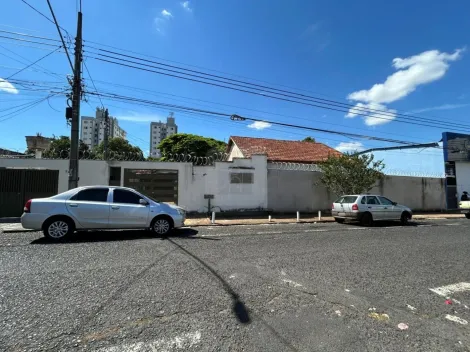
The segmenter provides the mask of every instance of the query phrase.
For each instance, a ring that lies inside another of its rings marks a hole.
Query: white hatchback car
[[[334,202],[332,206],[332,215],[337,222],[341,223],[347,220],[353,220],[360,221],[362,225],[369,226],[375,221],[388,220],[400,220],[405,226],[412,217],[412,212],[410,208],[396,203],[385,197],[378,195],[362,194],[364,195],[346,195],[341,197]]]
[[[76,188],[54,196],[46,198],[27,200],[21,220],[22,226],[27,229],[42,230],[47,238],[58,241],[62,240],[75,231],[95,229],[149,229],[159,235],[166,235],[174,228],[184,226],[185,212],[181,207],[155,201],[130,188],[107,186],[90,186]]]

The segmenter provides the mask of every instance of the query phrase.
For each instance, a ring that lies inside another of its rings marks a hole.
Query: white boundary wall
[[[145,162],[84,160],[79,160],[79,186],[96,185],[109,185],[109,167],[121,167],[121,186],[124,182],[124,169],[155,169],[178,170],[178,203],[188,211],[207,212],[208,201],[204,198],[204,194],[211,194],[215,196],[210,205],[217,211],[256,209],[267,209],[267,168],[266,155],[255,155],[249,159],[235,159],[230,162],[216,162],[214,166],[194,166],[190,163],[170,162]],[[0,158],[0,167],[28,169],[44,169],[59,170],[59,180],[58,189],[60,193],[68,190],[68,172],[69,160]],[[230,173],[253,173],[253,184],[230,183]]]

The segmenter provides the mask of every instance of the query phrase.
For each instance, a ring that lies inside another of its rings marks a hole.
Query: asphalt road
[[[180,230],[168,239],[155,238],[143,231],[92,232],[79,234],[67,243],[51,245],[39,232],[0,234],[0,351],[98,351],[103,352],[142,351],[466,351],[470,350],[470,221],[463,219],[430,221],[405,227],[389,224],[367,228],[345,224],[308,224],[207,227]]]

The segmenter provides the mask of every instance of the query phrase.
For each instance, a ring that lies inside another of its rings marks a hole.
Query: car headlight
[[[185,215],[185,211],[183,209],[179,208],[177,208],[177,212],[181,215],[184,216]]]

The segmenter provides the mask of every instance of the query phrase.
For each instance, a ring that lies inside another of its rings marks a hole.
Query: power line
[[[266,114],[273,115],[301,120],[323,124],[342,127],[346,127],[352,129],[364,131],[369,131],[368,129],[355,127],[350,127],[345,125],[328,122],[326,122],[319,120],[315,120],[308,118],[302,118],[294,116],[265,111],[243,107],[220,103],[205,100],[201,99],[193,98],[172,94],[149,90],[143,88],[135,87],[114,83],[103,81],[96,80],[95,82],[101,83],[117,87],[123,87],[133,91],[143,92],[152,95],[156,96],[163,95],[180,98],[212,104],[223,106],[226,106],[231,108],[240,109]],[[405,135],[378,131],[377,133],[388,135],[394,135],[404,137],[412,137],[412,136]],[[168,98],[173,100],[186,102],[187,101],[172,98]],[[414,137],[418,139],[426,140],[428,139]],[[206,106],[208,105],[196,104],[202,106]]]
[[[6,80],[8,80],[14,76],[34,65],[38,63],[40,61],[51,55],[60,49],[61,47],[59,46],[58,48],[43,56],[37,60],[24,67],[24,68],[18,71],[6,78]]]
[[[16,32],[1,30],[0,29],[0,33],[5,33],[10,34],[23,36],[32,38],[45,40],[57,42],[60,42],[60,40],[55,39],[46,37],[38,36],[33,35],[24,33]]]
[[[98,93],[98,91],[96,87],[95,83],[90,73],[85,61],[83,61],[83,64],[87,72],[89,77],[96,92]],[[101,103],[102,107],[103,109],[104,107],[104,105],[102,101],[100,96],[98,96],[99,99]],[[81,0],[80,2],[80,8],[81,6]]]
[[[388,120],[395,119],[406,119],[420,122],[423,121],[428,123],[441,124],[446,122],[427,118],[406,114],[394,113],[368,107],[359,107],[353,104],[339,102],[332,100],[320,98],[261,85],[220,76],[210,74],[203,72],[188,69],[141,58],[134,56],[119,53],[112,51],[93,47],[94,49],[108,53],[154,64],[154,65],[148,65],[143,63],[103,54],[97,53],[91,53],[96,55],[133,64],[154,68],[165,71],[211,81],[243,88],[260,90],[271,94],[275,94],[284,97],[302,100],[344,109],[347,108],[348,112],[353,111],[359,115],[369,114],[373,114],[376,118]],[[174,68],[175,70],[155,66],[155,65]],[[456,124],[459,125],[470,129],[470,125]],[[267,95],[254,92],[248,92],[250,93],[265,96]],[[312,104],[306,104],[318,107],[325,108],[325,107]],[[178,76],[173,76],[180,78],[187,79],[189,78]],[[268,97],[277,99],[277,97],[267,96]],[[196,82],[208,84],[208,82]],[[95,59],[100,60],[100,58],[92,57]],[[233,89],[226,86],[223,88]],[[295,101],[298,104],[303,102]]]
[[[388,120],[394,120],[398,122],[407,123],[423,126],[437,128],[442,128],[442,124],[452,128],[455,125],[461,128],[470,129],[469,125],[450,123],[432,119],[417,116],[401,114],[368,107],[361,107],[332,100],[315,97],[266,86],[215,75],[179,67],[120,53],[90,46],[93,49],[142,61],[149,62],[162,66],[170,67],[189,72],[192,72],[207,76],[203,77],[186,73],[153,66],[98,53],[94,53],[97,55],[110,58],[117,60],[126,61],[131,63],[185,75],[232,85],[250,89],[260,88],[268,93],[306,101],[312,101],[318,104],[323,104],[322,106],[282,98],[251,91],[240,90],[233,87],[222,86],[224,88],[237,90],[266,97],[322,108],[345,113],[346,112],[353,111],[359,115],[367,116],[372,113],[374,118]],[[167,74],[166,75],[178,78],[195,81],[201,83],[219,86],[219,85],[208,82],[189,79],[186,77],[176,76]],[[99,58],[92,57],[95,59],[129,67],[131,66]],[[220,78],[225,81],[216,80],[207,77],[212,77]],[[162,72],[150,71],[155,73],[166,74]],[[132,66],[134,68],[144,70],[143,68]],[[116,49],[118,50],[129,51],[124,49]],[[404,119],[411,120],[406,122]],[[237,83],[243,83],[243,86]],[[424,124],[418,122],[426,122]],[[345,111],[346,107],[349,110]]]
[[[40,99],[28,104],[28,106],[26,106],[15,111],[1,116],[0,117],[4,117],[9,116],[9,117],[1,119],[0,122],[3,122],[12,118],[26,111],[31,109],[36,106],[45,101],[50,97],[51,97],[55,94],[51,94],[46,97],[41,99]]]
[[[64,40],[61,32],[60,31],[60,27],[54,13],[53,9],[51,5],[50,0],[47,0],[47,3],[49,7],[51,13],[53,17],[53,21],[56,27],[61,40],[69,62],[69,63],[73,73],[74,72],[74,68]]]
[[[88,56],[89,57],[98,60],[122,66],[159,74],[205,84],[228,89],[252,94],[260,96],[267,97],[283,101],[291,102],[320,108],[335,111],[346,113],[349,111],[335,107],[331,107],[328,103],[321,103],[325,105],[314,104],[285,98],[281,97],[263,94],[256,91],[252,91],[215,83],[200,80],[192,78],[184,77],[168,73],[131,65],[126,64],[105,59]],[[397,118],[395,119],[391,118],[391,116],[385,117],[375,116],[378,114],[374,114],[374,117],[387,120],[410,124],[423,126],[442,129],[443,125],[450,128],[456,125],[455,123],[448,123],[440,121],[431,121],[427,123],[420,123]],[[368,116],[368,114],[357,112],[358,115]],[[151,66],[149,65],[137,63],[137,64],[145,66]],[[462,125],[466,128],[470,129],[470,126]],[[454,132],[459,129],[453,128]],[[119,58],[114,58],[115,60],[119,60]],[[165,70],[160,68],[156,68],[160,70]],[[130,60],[122,60],[126,62]],[[251,90],[255,88],[247,88]]]
[[[38,67],[44,70],[45,71],[38,71],[47,74],[51,76],[54,75],[57,77],[63,78],[61,74],[55,73],[36,63],[34,66]],[[0,48],[2,48],[7,51],[15,55],[28,63],[32,63],[31,62],[30,60],[15,52],[9,49],[4,47],[5,46],[0,45]],[[4,53],[0,52],[0,54],[9,58],[24,65],[26,63],[21,61],[20,61]]]
[[[286,127],[301,129],[318,132],[345,136],[346,137],[350,137],[387,142],[399,144],[416,144],[415,142],[390,139],[366,135],[322,129],[305,126],[284,123],[262,119],[243,117],[236,115],[200,109],[178,105],[173,104],[169,104],[148,100],[131,97],[110,93],[102,93],[88,92],[88,94],[96,95],[100,95],[103,97],[119,100],[129,101],[147,103],[145,104],[160,106],[173,109],[178,109],[218,116],[236,118],[240,118],[240,122],[246,120],[256,122],[263,122]]]

